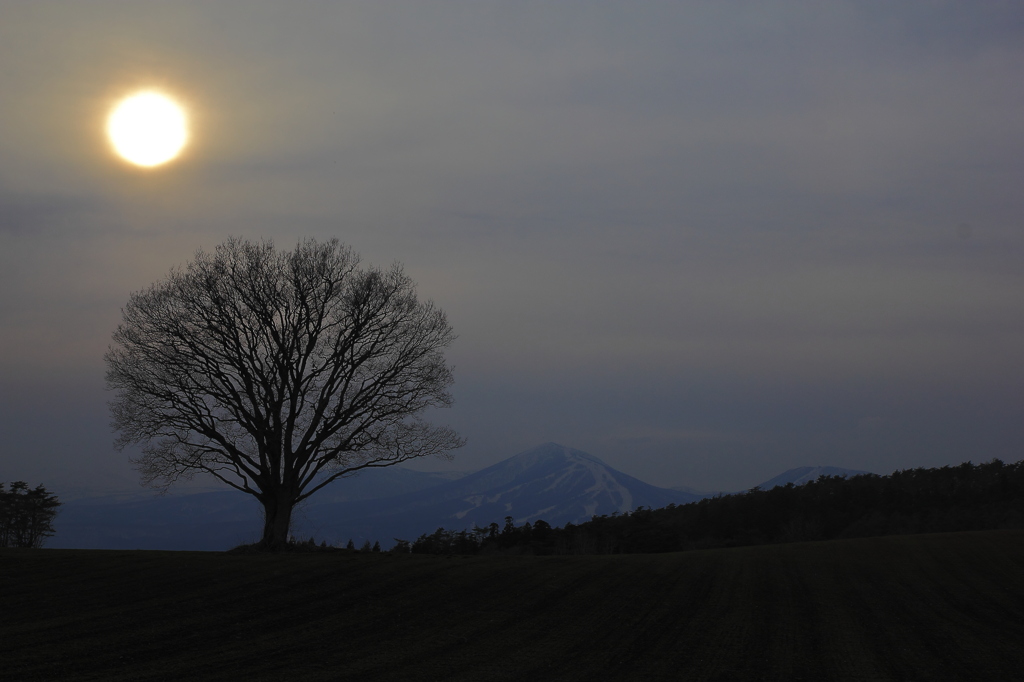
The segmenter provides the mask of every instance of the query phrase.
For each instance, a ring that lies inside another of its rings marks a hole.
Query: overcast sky
[[[1024,6],[1016,2],[584,2],[374,0],[363,2],[0,2],[0,480],[27,479],[30,484],[136,486],[137,477],[111,443],[101,360],[129,295],[232,235],[290,246],[303,237],[340,238],[371,264],[403,263],[424,297],[444,308],[459,337],[448,356],[456,367],[455,408],[436,415],[470,439],[448,468],[474,470],[547,440],[577,447],[653,485],[743,489],[798,465],[833,465],[875,471],[1024,457]],[[155,171],[140,172],[114,157],[103,134],[105,116],[119,97],[152,86],[176,96],[189,110],[193,137],[182,158]]]

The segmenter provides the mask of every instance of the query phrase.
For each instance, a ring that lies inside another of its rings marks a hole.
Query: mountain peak
[[[821,476],[838,476],[851,477],[871,473],[864,471],[831,466],[805,466],[791,469],[759,485],[762,490],[769,490],[777,486],[783,486],[789,483],[800,485],[816,480]]]
[[[604,462],[589,453],[552,442],[547,442],[516,454],[500,463],[499,466],[506,466],[511,465],[520,467],[524,470],[540,465],[560,464],[577,460],[584,460],[604,466]]]

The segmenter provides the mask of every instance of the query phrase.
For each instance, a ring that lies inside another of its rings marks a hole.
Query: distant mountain
[[[396,537],[411,540],[440,526],[454,530],[502,522],[506,516],[512,516],[517,525],[542,519],[554,526],[586,521],[595,515],[627,512],[641,506],[656,508],[699,500],[702,496],[655,487],[611,468],[592,455],[553,443],[546,443],[458,480],[399,497],[364,502],[309,505],[305,517],[316,537],[336,538],[342,541],[350,537],[389,540]]]
[[[642,506],[655,508],[698,500],[703,496],[656,487],[615,470],[589,454],[549,442],[457,480],[446,480],[444,474],[430,474],[395,467],[364,472],[358,476],[335,483],[297,507],[293,517],[295,536],[311,536],[331,542],[378,540],[386,547],[397,537],[411,540],[438,527],[460,529],[502,521],[511,515],[517,524],[542,519],[555,526],[586,521],[595,515],[622,513]],[[258,539],[260,527],[259,506],[250,496],[230,490],[182,496],[168,496],[128,501],[80,500],[64,505],[55,524],[58,534],[46,544],[51,547],[183,549],[226,549],[236,544]]]
[[[801,485],[815,480],[822,475],[833,476],[845,476],[850,477],[871,472],[828,466],[820,466],[814,467],[807,466],[791,469],[756,486],[763,490],[769,490],[777,486],[784,486],[789,483],[796,485]],[[717,491],[713,492],[701,491],[685,486],[673,486],[672,490],[686,492],[703,498],[741,493],[747,491]]]
[[[252,496],[232,490],[182,495],[151,496],[145,499],[91,498],[76,500],[62,505],[54,524],[57,534],[45,543],[52,548],[107,549],[214,550],[223,550],[242,543],[259,539],[261,528],[260,506]]]
[[[194,493],[158,495],[152,492],[111,495],[71,500],[61,507],[55,525],[57,534],[46,543],[47,547],[62,548],[201,550],[223,550],[244,542],[259,540],[261,528],[261,507],[253,497],[230,488]],[[465,474],[422,472],[399,467],[363,470],[358,476],[340,479],[314,494],[318,503],[345,502],[393,497],[440,485]],[[294,514],[299,527],[307,526],[306,505],[300,505]]]
[[[839,476],[852,477],[858,475],[871,473],[864,471],[828,466],[820,466],[814,467],[806,466],[792,469],[762,483],[758,486],[763,490],[769,490],[777,486],[784,486],[789,483],[800,485],[816,480],[821,476]]]
[[[332,543],[378,541],[386,548],[397,538],[411,540],[442,527],[454,531],[499,522],[511,515],[516,525],[541,519],[554,526],[582,523],[595,516],[629,512],[639,507],[657,508],[696,501],[714,495],[690,490],[674,490],[653,486],[614,469],[588,453],[548,442],[469,475],[420,472],[398,467],[370,469],[332,484],[295,508],[292,531],[296,537],[312,537]],[[63,506],[55,522],[57,533],[46,545],[55,548],[100,548],[115,549],[220,550],[259,539],[262,524],[259,505],[251,496],[229,489],[181,495],[74,499]],[[803,467],[786,472],[760,485],[764,489],[791,482],[799,484],[823,475],[852,475],[865,472],[830,467]]]

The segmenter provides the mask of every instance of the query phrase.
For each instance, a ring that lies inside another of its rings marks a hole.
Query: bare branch
[[[110,406],[117,447],[143,445],[142,456],[136,461],[146,483],[162,488],[201,472],[260,499],[268,514],[263,540],[270,542],[286,533],[292,507],[332,481],[366,468],[388,466],[418,457],[443,456],[464,443],[450,428],[425,425],[418,416],[427,408],[450,406],[453,375],[442,354],[455,338],[443,311],[417,299],[414,285],[398,266],[386,271],[359,267],[359,257],[335,240],[324,243],[307,240],[290,252],[275,251],[273,244],[230,239],[211,253],[200,251],[184,269],[173,270],[165,280],[131,295],[106,356],[108,388],[116,395]]]

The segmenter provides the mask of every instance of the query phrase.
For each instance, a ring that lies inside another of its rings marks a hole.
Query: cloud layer
[[[4,396],[2,478],[40,476],[40,468],[112,458],[103,410],[102,355],[127,295],[230,235],[275,239],[282,247],[306,236],[342,238],[372,263],[404,262],[426,296],[448,311],[460,337],[454,350],[457,407],[443,416],[471,437],[454,466],[473,469],[545,440],[579,447],[653,483],[735,489],[801,464],[832,464],[875,471],[1020,455],[1024,404],[1024,230],[1024,124],[1024,11],[1003,3],[793,3],[383,2],[369,3],[28,3],[6,8],[0,34],[0,387]],[[193,114],[194,143],[181,161],[158,172],[133,171],[113,158],[100,131],[111,102],[139,86],[159,86],[180,97]],[[64,436],[50,440],[37,430],[41,410]]]

